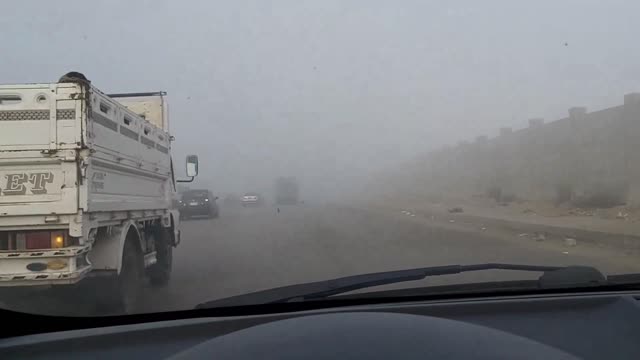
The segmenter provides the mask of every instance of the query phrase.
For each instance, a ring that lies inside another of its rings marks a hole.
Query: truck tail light
[[[24,238],[24,242],[26,250],[39,249],[52,249],[61,248],[65,246],[67,242],[67,237],[64,231],[43,231],[41,232],[27,232],[22,234],[18,233],[16,237],[19,243],[20,238]]]
[[[65,239],[65,234],[62,232],[52,232],[51,235],[51,247],[54,248],[60,248],[64,247],[66,242]]]
[[[67,230],[55,230],[51,231],[37,231],[15,232],[0,232],[0,251],[10,251],[56,249],[79,245],[80,239],[76,237],[70,237]]]
[[[28,232],[24,234],[25,241],[25,245],[26,249],[46,249],[51,247],[51,236],[50,232]]]

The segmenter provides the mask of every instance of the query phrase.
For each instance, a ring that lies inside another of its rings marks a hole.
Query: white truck
[[[179,214],[174,205],[176,198],[175,178],[171,156],[171,146],[165,92],[112,95],[102,94],[80,73],[69,73],[55,83],[0,85],[0,286],[5,293],[35,286],[78,288],[85,285],[91,286],[96,295],[95,300],[124,312],[138,311],[140,291],[146,276],[152,284],[163,285],[169,281],[172,261],[172,250],[180,241]],[[187,156],[187,174],[193,181],[198,169],[197,156]]]

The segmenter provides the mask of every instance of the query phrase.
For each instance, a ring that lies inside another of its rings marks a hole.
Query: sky
[[[311,198],[338,198],[357,189],[377,173],[442,146],[482,135],[496,136],[500,127],[524,128],[529,118],[543,117],[547,122],[567,116],[567,108],[582,105],[594,110],[621,104],[625,93],[640,91],[640,51],[636,44],[640,3],[631,1],[409,1],[345,0],[219,1],[22,1],[4,7],[0,15],[0,83],[54,82],[67,71],[80,71],[105,93],[167,90],[176,163],[187,154],[199,154],[201,174],[194,186],[211,188],[217,194],[270,191],[277,176],[298,176],[304,196]]]

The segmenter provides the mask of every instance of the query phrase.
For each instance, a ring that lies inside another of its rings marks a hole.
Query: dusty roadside
[[[401,216],[427,222],[432,225],[474,232],[481,232],[525,243],[534,243],[538,246],[553,246],[568,252],[578,249],[602,252],[607,249],[613,255],[636,260],[640,257],[640,223],[628,220],[598,218],[591,216],[570,215],[560,216],[545,216],[528,212],[520,213],[511,209],[483,207],[467,204],[463,205],[418,202],[384,199],[374,201],[365,201],[358,206],[385,213],[395,213]]]

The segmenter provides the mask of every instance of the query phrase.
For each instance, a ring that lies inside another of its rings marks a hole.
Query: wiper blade
[[[366,288],[403,282],[420,280],[432,276],[450,275],[468,272],[487,270],[508,270],[538,272],[545,273],[539,278],[540,286],[545,288],[573,284],[592,285],[606,282],[606,278],[595,268],[583,266],[572,266],[566,267],[492,263],[485,264],[436,266],[349,276],[330,280],[281,287],[212,301],[200,304],[195,308],[206,308],[226,306],[236,306],[272,303],[282,303],[292,301],[300,301],[325,298],[330,296]]]

